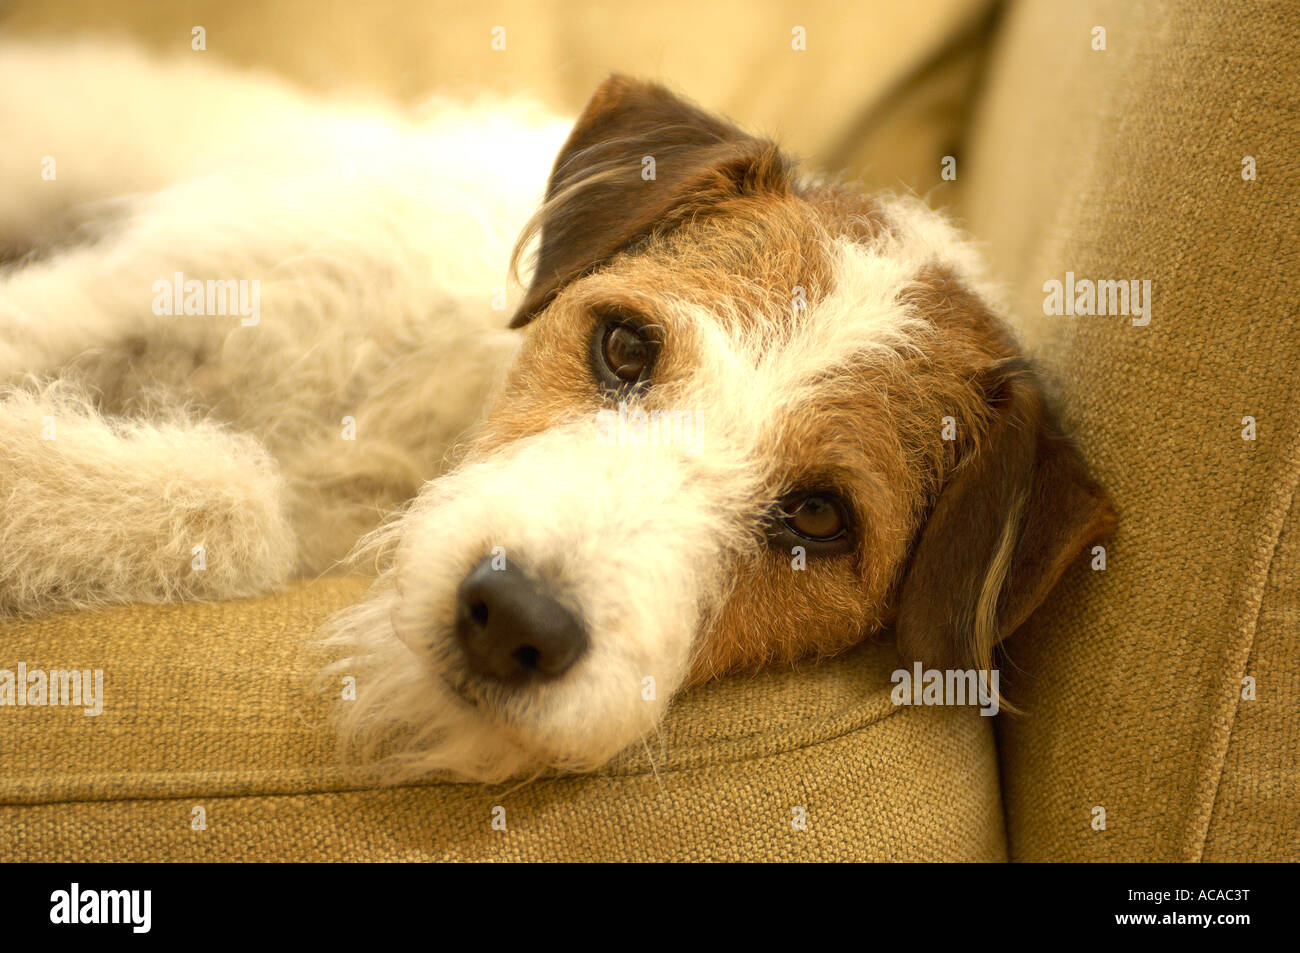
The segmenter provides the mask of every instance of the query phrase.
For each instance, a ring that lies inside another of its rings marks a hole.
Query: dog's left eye
[[[603,382],[610,388],[621,390],[647,382],[659,348],[659,343],[644,326],[621,314],[607,316],[597,327],[593,342],[596,368]]]
[[[793,513],[784,519],[787,525],[801,535],[811,539],[822,541],[832,539],[842,534],[845,528],[845,520],[838,501],[826,495],[814,494],[804,498]]]
[[[769,533],[775,543],[783,547],[790,545],[802,545],[811,553],[822,555],[833,555],[849,551],[851,547],[850,526],[847,507],[837,495],[830,491],[803,492],[787,497],[780,505],[780,509]]]

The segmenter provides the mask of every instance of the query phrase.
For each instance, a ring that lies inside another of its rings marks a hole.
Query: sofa
[[[681,695],[659,733],[597,773],[487,786],[436,781],[381,787],[343,763],[327,718],[340,689],[318,678],[325,650],[311,642],[319,623],[363,594],[368,580],[346,576],[303,581],[263,598],[215,604],[134,605],[0,622],[0,663],[104,669],[104,712],[89,718],[78,708],[0,709],[0,860],[129,861],[627,860],[774,861],[1300,861],[1300,429],[1296,105],[1300,90],[1300,8],[1267,0],[1158,3],[1153,0],[931,0],[915,4],[657,3],[654,9],[561,2],[357,7],[199,3],[127,3],[8,4],[0,28],[37,35],[121,35],[163,54],[188,55],[192,24],[205,25],[208,55],[279,74],[328,96],[346,88],[411,103],[430,89],[527,93],[575,113],[608,70],[662,77],[704,104],[776,137],[813,167],[845,171],[870,187],[911,190],[950,210],[984,247],[1020,335],[1050,379],[1079,443],[1120,514],[1117,534],[1074,564],[1043,606],[1005,645],[1004,686],[1017,711],[984,718],[973,708],[895,706],[889,698],[898,658],[888,634],[823,663],[716,681]],[[1044,284],[1066,277],[1151,281],[1150,316],[1044,314]],[[508,49],[494,52],[485,37],[504,23]]]

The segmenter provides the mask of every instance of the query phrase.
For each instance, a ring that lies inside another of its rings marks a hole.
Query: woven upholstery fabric
[[[1300,859],[1300,704],[1300,653],[1297,649],[1297,635],[1300,631],[1300,504],[1293,502],[1270,568],[1246,673],[1255,679],[1255,699],[1240,701],[1229,739],[1202,858],[1207,861],[1254,860],[1293,861]]]
[[[1293,4],[1218,0],[1174,4],[1133,0],[1064,4],[1044,0],[1013,5],[1003,25],[973,135],[962,193],[973,232],[986,242],[1037,353],[1055,376],[1086,453],[1116,501],[1121,522],[1101,572],[1082,562],[1010,646],[1014,667],[1026,673],[1011,694],[1028,716],[998,719],[1011,857],[1128,860],[1300,858],[1300,762],[1297,757],[1299,627],[1295,624],[1296,543],[1280,539],[1300,473],[1299,325],[1296,321],[1297,207],[1296,93],[1300,88],[1300,9]],[[1149,326],[1134,326],[1128,316],[1045,317],[1043,283],[1069,272],[1088,279],[1150,279],[1154,303]],[[1257,701],[1241,700],[1242,679],[1251,674],[1260,683]],[[1242,180],[1244,156],[1256,158],[1257,181]],[[1095,26],[1106,28],[1106,50],[1091,49]],[[1256,418],[1257,440],[1242,439],[1245,416]],[[1105,831],[1092,827],[1097,807],[1105,809]]]
[[[321,685],[316,674],[327,657],[308,643],[320,621],[365,592],[362,580],[338,579],[299,585],[270,598],[222,604],[122,608],[45,617],[5,626],[3,667],[103,668],[105,709],[94,718],[65,707],[0,708],[0,860],[510,860],[1005,859],[1005,843],[992,728],[973,708],[897,708],[888,699],[897,656],[890,645],[868,645],[824,665],[723,681],[690,692],[674,705],[660,735],[596,775],[542,778],[523,786],[431,783],[384,789],[365,786],[344,770],[327,717],[338,687]],[[493,807],[504,807],[505,831],[492,828]],[[196,806],[204,809],[207,830],[192,829]],[[803,808],[804,830],[795,829],[795,808]]]

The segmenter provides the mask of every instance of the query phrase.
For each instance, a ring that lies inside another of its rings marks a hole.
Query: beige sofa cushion
[[[326,717],[337,693],[315,685],[322,655],[307,642],[324,617],[363,594],[364,580],[338,579],[299,585],[271,598],[221,604],[122,608],[51,616],[5,626],[0,668],[103,668],[104,712],[94,717],[70,707],[0,708],[0,829],[15,833],[0,840],[0,860],[386,860],[405,859],[700,860],[1000,860],[1005,848],[992,727],[975,709],[897,708],[890,701],[893,646],[872,644],[822,666],[719,682],[691,692],[673,707],[660,735],[595,776],[547,777],[521,786],[433,783],[378,789],[345,773]],[[492,829],[492,808],[505,807],[506,831]],[[207,830],[191,829],[196,806],[204,809]],[[794,829],[795,807],[806,811],[806,830]]]
[[[848,5],[838,0],[656,0],[653,7],[577,0],[496,0],[472,5],[456,0],[425,0],[380,4],[322,4],[314,0],[277,0],[276,4],[207,0],[165,5],[147,0],[61,0],[9,0],[0,11],[0,24],[13,33],[45,36],[120,35],[162,56],[208,57],[277,74],[326,94],[362,92],[406,103],[417,103],[434,90],[472,97],[486,92],[535,98],[565,114],[576,116],[601,80],[614,71],[664,81],[697,102],[777,139],[792,152],[829,171],[850,173],[873,185],[927,190],[939,185],[936,200],[947,203],[951,184],[938,179],[939,161],[957,139],[983,50],[972,36],[987,27],[991,0],[871,0]],[[205,52],[191,51],[191,30],[205,28]],[[493,49],[493,29],[504,28],[505,49]],[[802,29],[804,50],[793,50],[796,29]]]
[[[1293,4],[1217,0],[1174,4],[1127,0],[1066,4],[1044,1],[1013,4],[1002,29],[971,146],[962,192],[973,231],[988,242],[997,274],[1008,282],[1029,338],[1058,379],[1087,453],[1117,503],[1121,521],[1103,572],[1079,564],[1030,625],[1011,641],[1013,665],[1027,673],[1014,695],[1027,717],[998,720],[1012,857],[1135,860],[1300,858],[1299,627],[1295,625],[1296,543],[1283,530],[1300,476],[1300,325],[1296,322],[1297,210],[1296,90],[1300,89],[1300,9]],[[1129,317],[1043,316],[1043,283],[1071,271],[1083,279],[1151,279],[1154,305],[1149,326],[1133,326]],[[1244,156],[1257,161],[1257,181],[1242,180]],[[1258,681],[1257,700],[1242,700],[1245,676]],[[1091,49],[1095,26],[1106,28],[1106,51]],[[1242,440],[1245,416],[1257,421],[1257,440]],[[1092,828],[1097,807],[1106,809],[1106,830]]]

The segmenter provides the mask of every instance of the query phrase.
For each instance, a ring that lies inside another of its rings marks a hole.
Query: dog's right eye
[[[608,388],[621,392],[644,384],[648,381],[659,347],[659,341],[652,336],[644,322],[620,312],[608,315],[597,325],[593,341],[593,363],[600,379]]]

